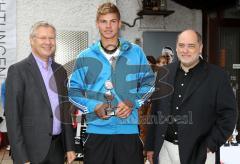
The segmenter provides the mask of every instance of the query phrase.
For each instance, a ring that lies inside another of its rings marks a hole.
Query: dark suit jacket
[[[10,143],[14,162],[21,164],[27,161],[30,161],[34,163],[38,163],[46,157],[51,143],[52,138],[53,114],[47,92],[41,73],[32,54],[29,57],[9,67],[6,83],[6,110],[5,108],[9,141]],[[68,102],[66,85],[67,77],[65,69],[53,61],[52,66],[59,96],[62,126],[62,138],[67,152],[74,149],[74,141],[72,129],[70,122],[69,104]]]
[[[194,73],[187,89],[180,107],[180,115],[176,117],[183,119],[178,125],[178,131],[179,149],[181,164],[204,164],[205,162],[207,151],[207,147],[214,152],[218,151],[220,147],[232,133],[236,122],[237,115],[235,98],[226,73],[216,66],[211,65],[203,61],[204,63],[200,70]],[[158,155],[162,146],[167,127],[167,123],[166,119],[169,115],[171,110],[171,100],[173,96],[173,90],[169,89],[166,93],[166,84],[174,86],[174,83],[177,69],[180,63],[176,62],[165,67],[165,71],[161,71],[158,74],[158,81],[156,81],[156,86],[157,90],[153,95],[154,100],[152,106],[152,113],[154,116],[153,123],[149,126],[145,149],[150,151],[154,151],[154,163],[157,164],[158,159]],[[164,75],[160,74],[164,72]]]

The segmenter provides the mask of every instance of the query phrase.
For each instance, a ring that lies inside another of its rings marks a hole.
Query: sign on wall
[[[2,79],[6,78],[8,68],[11,64],[15,63],[16,59],[16,0],[0,0],[0,78]]]
[[[235,69],[240,69],[240,64],[233,64],[232,68]]]

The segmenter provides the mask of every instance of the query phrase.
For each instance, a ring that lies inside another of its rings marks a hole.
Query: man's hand
[[[151,163],[149,164],[153,164],[153,159],[154,151],[147,151],[147,160]]]
[[[122,118],[126,118],[130,115],[132,111],[133,105],[130,101],[127,100],[123,102],[119,102],[117,108],[116,112],[116,116]]]
[[[106,115],[105,110],[107,107],[108,109],[108,104],[98,104],[95,109],[94,111],[99,118],[103,119],[107,119],[111,116]]]
[[[75,159],[76,157],[76,153],[73,151],[68,151],[67,154],[67,164],[71,164]]]

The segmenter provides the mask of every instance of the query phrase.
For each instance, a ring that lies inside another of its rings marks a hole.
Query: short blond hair
[[[105,15],[111,13],[112,13],[116,14],[119,20],[120,20],[120,14],[119,10],[115,4],[108,2],[109,3],[104,3],[101,5],[99,7],[97,11],[96,19],[98,22],[98,20],[101,15]]]

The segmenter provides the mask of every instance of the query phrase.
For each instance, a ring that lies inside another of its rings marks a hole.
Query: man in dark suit
[[[151,163],[170,164],[191,164],[220,163],[219,159],[215,161],[215,156],[219,151],[220,146],[225,143],[228,138],[232,133],[236,122],[237,113],[236,112],[236,102],[227,74],[222,70],[216,66],[209,64],[203,60],[201,54],[203,45],[201,35],[193,30],[189,29],[183,31],[178,35],[176,49],[179,61],[166,66],[164,69],[166,69],[164,77],[158,73],[156,84],[156,92],[153,94],[152,115],[154,122],[149,127],[145,148],[147,151],[147,157]],[[163,84],[169,84],[174,88],[165,95],[160,92],[165,91]]]
[[[46,22],[41,21],[33,25],[30,37],[32,52],[27,58],[9,67],[6,83],[6,115],[8,134],[14,163],[19,164],[27,163],[42,164],[64,164],[64,153],[66,150],[68,161],[70,164],[75,158],[73,133],[70,121],[69,105],[68,101],[66,85],[67,77],[67,73],[63,67],[53,61],[53,57],[56,47],[56,31],[54,26]]]

